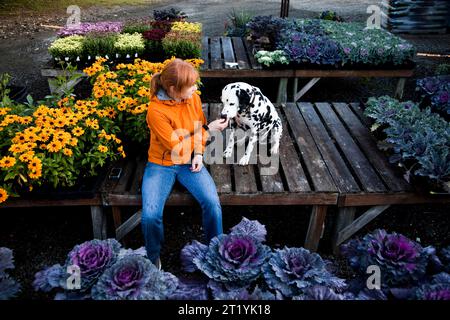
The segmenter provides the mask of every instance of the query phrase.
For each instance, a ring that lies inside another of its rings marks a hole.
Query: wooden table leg
[[[294,100],[292,101],[296,102],[312,88],[321,78],[313,78],[297,93],[296,91],[294,94]]]
[[[406,78],[400,78],[398,81],[395,93],[395,98],[398,99],[402,99],[404,91],[405,84],[406,82]]]
[[[292,98],[295,103],[296,101],[294,100],[297,93],[298,87],[298,80],[299,80],[298,78],[294,78],[292,93]]]
[[[354,220],[355,215],[356,211],[356,207],[342,207],[344,208],[339,208],[334,228],[334,232],[332,242],[333,253],[338,255],[339,251],[339,246],[337,245],[337,241],[339,233],[342,230],[353,222]]]
[[[311,251],[317,251],[319,244],[320,239],[323,232],[325,219],[327,210],[327,206],[315,205],[313,207],[310,219],[304,247]]]
[[[107,239],[107,231],[106,216],[101,206],[91,206],[91,214],[93,231],[93,235],[95,239]]]
[[[279,83],[278,93],[277,98],[277,103],[286,103],[287,101],[287,90],[288,78],[280,78]]]
[[[374,206],[372,207],[362,214],[350,224],[339,231],[336,242],[334,245],[338,246],[351,237],[362,228],[378,216],[383,212],[391,206],[389,205],[380,205],[378,206]]]

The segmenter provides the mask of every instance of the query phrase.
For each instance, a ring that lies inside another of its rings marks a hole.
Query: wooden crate
[[[450,2],[447,0],[383,0],[382,5],[381,23],[383,28],[385,28],[394,33],[424,34],[437,33],[446,33],[449,22]]]

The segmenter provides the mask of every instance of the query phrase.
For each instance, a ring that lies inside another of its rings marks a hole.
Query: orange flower
[[[8,198],[8,194],[6,190],[0,187],[0,203],[1,203],[5,202]]]
[[[16,159],[12,157],[8,156],[4,156],[0,161],[0,167],[3,168],[8,168],[14,166],[16,162]]]

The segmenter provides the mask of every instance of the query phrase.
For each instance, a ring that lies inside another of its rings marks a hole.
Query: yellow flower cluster
[[[147,111],[149,99],[151,94],[149,87],[152,76],[155,73],[161,72],[166,65],[176,58],[173,57],[161,63],[154,63],[139,59],[135,59],[134,63],[125,64],[123,63],[117,65],[114,71],[108,71],[103,65],[105,59],[100,59],[91,67],[85,69],[84,72],[88,74],[97,74],[93,86],[93,98],[101,105],[105,108],[101,111],[106,111],[109,118],[115,118],[118,112],[126,112],[134,115],[138,115]],[[190,63],[197,69],[205,62],[200,59],[190,59],[185,61]]]
[[[13,132],[6,150],[11,154],[3,155],[0,159],[0,173],[3,177],[5,171],[13,177],[17,177],[19,185],[28,184],[31,190],[32,181],[43,177],[43,161],[61,161],[61,155],[67,158],[73,157],[75,152],[78,157],[82,156],[84,147],[88,143],[94,144],[98,152],[105,154],[115,145],[119,145],[113,153],[125,157],[125,153],[121,147],[121,140],[117,138],[115,134],[109,134],[100,127],[100,120],[107,117],[112,118],[116,112],[113,108],[98,109],[99,105],[98,101],[91,101],[79,100],[75,102],[70,98],[65,97],[57,102],[59,108],[51,108],[45,105],[40,105],[35,108],[31,116],[20,116],[10,113],[12,108],[0,108],[0,132],[7,128]],[[0,203],[8,199],[8,188],[0,185]],[[108,74],[109,79],[114,79],[114,74]],[[101,132],[96,136],[92,136],[92,132]],[[83,142],[81,146],[79,144],[80,138]],[[60,165],[71,163],[66,161]],[[2,177],[5,182],[9,179]]]
[[[102,64],[108,60],[105,58],[98,58],[95,63],[91,66],[89,67],[84,69],[83,72],[87,74],[88,76],[92,76],[99,72],[103,71],[104,69],[103,65]]]
[[[174,22],[171,28],[171,31],[180,31],[190,33],[201,33],[202,29],[202,25],[201,23],[183,22]]]

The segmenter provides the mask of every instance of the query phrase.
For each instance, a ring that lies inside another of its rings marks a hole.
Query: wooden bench
[[[399,78],[395,94],[398,99],[402,97],[406,78],[413,76],[413,69],[382,69],[374,67],[370,69],[359,70],[339,69],[268,69],[263,67],[254,57],[255,48],[244,38],[236,37],[203,37],[201,57],[205,62],[201,67],[200,74],[202,78],[227,78],[231,79],[242,78],[274,78],[279,79],[277,99],[278,103],[288,102],[288,79],[293,79],[292,93],[293,101],[296,102],[322,78],[351,77],[390,77]],[[41,70],[41,75],[48,79],[50,90],[52,92],[58,92],[59,88],[55,87],[51,80],[58,76],[63,75],[64,71],[53,67],[50,60]],[[312,78],[303,88],[298,91],[298,78]],[[73,87],[83,78],[78,78],[67,85]],[[76,72],[85,75],[81,70]]]
[[[305,205],[312,206],[311,216],[304,246],[311,250],[317,250],[323,231],[328,206],[337,206],[339,209],[332,243],[336,246],[346,240],[358,230],[393,204],[436,203],[450,203],[450,194],[430,196],[419,194],[402,178],[401,172],[387,162],[386,156],[381,153],[367,128],[366,121],[358,104],[334,103],[289,103],[277,106],[283,122],[284,128],[280,146],[279,169],[278,174],[267,176],[261,174],[262,164],[245,166],[231,164],[212,164],[207,167],[216,184],[222,205],[234,206],[239,205]],[[123,174],[118,181],[107,180],[102,188],[103,205],[112,209],[117,239],[121,239],[130,231],[140,223],[141,211],[122,223],[121,208],[129,206],[140,207],[142,201],[140,189],[147,156],[143,155],[139,158],[131,159],[117,165],[123,167]],[[195,203],[194,198],[186,191],[174,189],[168,200],[167,205],[190,205]],[[204,104],[204,111],[210,120],[217,119],[221,104]],[[370,206],[370,209],[354,221],[357,206]],[[93,227],[98,230],[105,227],[103,223]],[[105,217],[97,221],[106,221]],[[105,231],[96,231],[97,235]]]

